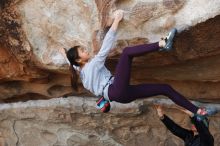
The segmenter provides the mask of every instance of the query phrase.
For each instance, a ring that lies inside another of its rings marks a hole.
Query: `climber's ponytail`
[[[76,69],[76,67],[77,67],[81,66],[77,63],[79,62],[76,62],[76,59],[79,59],[78,50],[79,47],[80,49],[80,46],[75,46],[71,48],[66,52],[67,59],[69,60],[70,64],[69,71],[70,69],[71,75],[71,85],[74,90],[78,91],[78,77]]]

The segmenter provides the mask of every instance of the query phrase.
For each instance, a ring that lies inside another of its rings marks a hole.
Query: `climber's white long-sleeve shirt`
[[[101,48],[98,53],[98,54],[93,57],[89,62],[84,65],[80,72],[80,77],[82,81],[84,88],[85,88],[97,96],[104,94],[104,98],[108,100],[109,100],[108,93],[108,89],[109,83],[105,88],[103,92],[103,89],[104,87],[108,82],[111,83],[113,82],[113,77],[109,82],[109,80],[112,75],[110,71],[105,67],[105,61],[110,51],[113,46],[114,40],[115,42],[116,31],[110,29],[107,33],[103,41]]]

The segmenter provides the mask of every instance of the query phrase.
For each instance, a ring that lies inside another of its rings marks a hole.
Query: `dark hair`
[[[76,70],[73,68],[73,65],[78,66],[80,66],[78,62],[76,62],[76,59],[79,59],[78,50],[79,47],[80,49],[80,46],[75,46],[71,48],[67,51],[66,52],[67,59],[68,59],[71,65],[70,65],[69,69],[71,73],[71,85],[74,90],[78,91],[78,83],[77,85],[78,78]]]

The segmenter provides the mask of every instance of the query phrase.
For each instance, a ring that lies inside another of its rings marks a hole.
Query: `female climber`
[[[210,113],[205,109],[199,108],[191,103],[184,97],[176,91],[169,85],[165,84],[148,84],[130,85],[129,81],[130,79],[131,68],[132,60],[134,57],[142,55],[146,53],[157,51],[168,51],[172,49],[173,39],[177,31],[176,29],[172,29],[165,38],[158,42],[150,44],[144,44],[136,46],[124,48],[117,65],[114,77],[112,75],[109,70],[105,66],[105,61],[113,45],[115,39],[116,33],[119,23],[123,17],[123,10],[117,10],[114,14],[114,19],[109,30],[106,35],[102,44],[101,48],[97,54],[93,58],[89,53],[83,46],[75,46],[71,48],[65,53],[65,49],[60,49],[61,53],[66,56],[72,69],[72,85],[75,89],[77,88],[76,71],[78,71],[83,85],[85,88],[97,96],[102,96],[97,103],[97,106],[104,112],[108,112],[110,108],[110,104],[109,101],[113,101],[121,103],[128,103],[133,101],[137,99],[144,98],[152,96],[160,95],[164,95],[170,98],[174,102],[178,105],[194,113],[201,115],[207,115]]]

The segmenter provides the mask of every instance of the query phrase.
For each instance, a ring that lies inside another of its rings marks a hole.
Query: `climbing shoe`
[[[218,112],[216,108],[206,107],[208,108],[201,108],[201,112],[198,114],[196,114],[198,120],[201,121],[205,119],[206,117],[211,116],[217,113]]]
[[[177,30],[178,29],[175,28],[171,29],[167,36],[165,36],[167,37],[161,40],[165,40],[165,44],[166,43],[164,47],[159,49],[161,50],[159,51],[170,51],[172,48],[173,44],[173,40],[175,36],[176,32],[177,34]]]

